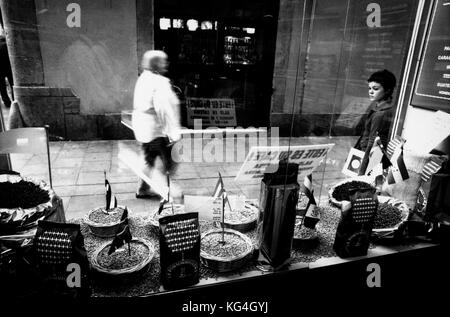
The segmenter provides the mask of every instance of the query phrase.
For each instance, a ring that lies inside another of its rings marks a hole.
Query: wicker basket
[[[121,221],[110,223],[105,224],[92,221],[89,217],[91,214],[93,212],[103,208],[104,207],[99,207],[89,211],[84,217],[84,221],[88,226],[91,232],[96,236],[104,238],[109,238],[113,237],[124,228],[126,219]],[[118,208],[125,209],[125,206],[118,206]],[[129,214],[130,212],[129,208],[128,210]]]
[[[336,200],[333,196],[334,190],[339,186],[353,181],[357,181],[366,183],[372,186],[372,182],[370,178],[366,176],[360,176],[354,178],[346,179],[338,183],[331,188],[330,189],[328,193],[330,203],[335,206],[339,208],[341,208],[343,202],[341,201]]]
[[[253,244],[249,237],[245,235],[238,231],[230,229],[224,229],[224,232],[234,234],[238,236],[243,239],[247,247],[245,252],[238,256],[226,258],[223,257],[213,256],[201,250],[200,255],[202,263],[209,268],[216,271],[221,273],[226,272],[232,271],[240,268],[246,264],[253,256]],[[201,236],[202,241],[206,236],[213,234],[222,235],[222,229],[214,229],[206,232]]]
[[[225,219],[224,226],[226,228],[232,229],[241,232],[247,232],[254,229],[256,226],[259,215],[259,209],[255,206],[254,205],[247,202],[245,202],[245,208],[246,208],[252,212],[253,212],[253,216],[246,221],[244,222],[231,222],[226,220],[228,219]],[[221,223],[219,223],[220,227]]]
[[[136,243],[145,245],[149,251],[148,255],[143,261],[136,265],[132,267],[121,269],[109,269],[101,266],[98,261],[98,256],[105,248],[109,248],[112,242],[109,242],[99,247],[93,254],[91,260],[91,264],[93,268],[98,272],[105,275],[113,277],[125,277],[140,275],[148,271],[151,262],[154,256],[155,252],[153,245],[151,242],[145,239],[137,238],[133,238],[132,243]]]
[[[159,215],[158,214],[159,207],[158,207],[151,212],[148,218],[150,224],[156,227],[159,227],[159,220],[161,216]],[[163,217],[167,214],[172,214],[171,207],[172,209],[172,204],[167,202],[162,211]],[[185,211],[184,205],[180,204],[173,204],[174,209],[176,214],[177,213],[184,213]]]
[[[408,205],[404,202],[394,198],[387,196],[378,196],[379,203],[387,203],[392,205],[400,210],[402,214],[402,218],[400,222],[393,227],[389,228],[372,229],[372,236],[376,238],[380,238],[391,237],[397,231],[401,224],[405,222],[408,218],[409,214],[409,209]]]
[[[309,231],[309,235],[304,237],[298,236],[297,237],[295,229],[296,230],[298,226],[302,227],[303,216],[296,216],[296,220],[293,239],[292,245],[294,248],[301,249],[306,249],[316,247],[319,242],[319,237],[318,233],[316,229],[306,229],[305,227],[305,230]]]
[[[39,220],[43,220],[48,218],[63,208],[61,205],[61,200],[47,183],[43,181],[28,177],[23,177],[19,175],[1,174],[0,182],[16,183],[22,181],[32,183],[39,187],[42,190],[46,191],[49,197],[49,200],[34,207],[24,209],[22,208],[0,208],[0,240],[11,242],[20,246],[26,239],[33,239],[36,232],[37,224]],[[59,213],[63,215],[63,210]]]

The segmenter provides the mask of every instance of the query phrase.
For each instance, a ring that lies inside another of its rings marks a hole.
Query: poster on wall
[[[299,164],[299,170],[298,175],[299,179],[312,173],[320,164],[325,158],[334,145],[335,144],[322,144],[318,145],[290,146],[267,147],[263,146],[252,147],[249,152],[235,179],[236,182],[249,183],[259,183],[266,172],[275,172],[278,168],[278,163],[283,160],[289,160],[289,163],[295,163]]]
[[[202,98],[186,98],[187,116],[187,120],[188,126],[193,127],[194,125],[194,119],[202,119],[202,127],[234,127],[237,125],[236,120],[235,104],[234,99]]]
[[[417,106],[450,112],[450,22],[450,0],[437,0],[432,16],[429,31],[426,38],[422,62],[419,68],[416,85],[412,101],[413,106]]]

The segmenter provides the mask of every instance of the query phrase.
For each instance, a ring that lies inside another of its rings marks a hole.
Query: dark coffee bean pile
[[[377,212],[374,223],[374,229],[390,228],[394,227],[400,223],[402,219],[402,214],[401,210],[394,206],[390,204],[386,203],[379,204]]]
[[[0,208],[6,208],[10,209],[15,208],[23,208],[23,209],[35,207],[50,200],[48,193],[37,185],[31,182],[22,180],[16,183],[6,182],[0,182]]]
[[[344,201],[342,200],[350,201],[350,195],[356,191],[359,190],[364,190],[371,189],[374,187],[369,184],[364,182],[358,181],[352,181],[345,183],[336,187],[333,192],[332,196],[338,201]]]

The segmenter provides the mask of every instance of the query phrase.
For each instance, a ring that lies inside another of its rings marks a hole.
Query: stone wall
[[[134,84],[138,74],[138,61],[143,52],[153,47],[153,1],[138,0],[116,1],[77,1],[81,8],[81,28],[69,28],[66,23],[66,19],[70,12],[66,12],[66,6],[73,1],[1,0],[1,7],[15,83],[14,89],[21,113],[27,126],[38,126],[49,125],[51,134],[59,139],[72,140],[133,138],[131,131],[120,124],[120,111],[131,109]]]

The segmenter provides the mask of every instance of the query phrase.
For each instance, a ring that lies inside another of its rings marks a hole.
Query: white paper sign
[[[275,172],[278,168],[278,164],[280,160],[286,160],[288,157],[290,163],[295,163],[299,164],[299,170],[298,177],[301,178],[312,173],[320,164],[334,145],[335,144],[322,144],[318,145],[290,146],[264,147],[252,147],[237,175],[235,179],[236,182],[255,183],[260,181],[265,172]]]
[[[202,119],[202,126],[209,127],[211,126],[216,127],[231,127],[236,126],[236,115],[234,99],[201,98],[186,98],[187,120],[189,126],[194,126],[194,119]]]
[[[359,169],[361,165],[364,156],[364,152],[356,149],[355,148],[351,148],[348,155],[347,159],[342,170],[342,173],[347,176],[352,177],[358,176]]]

